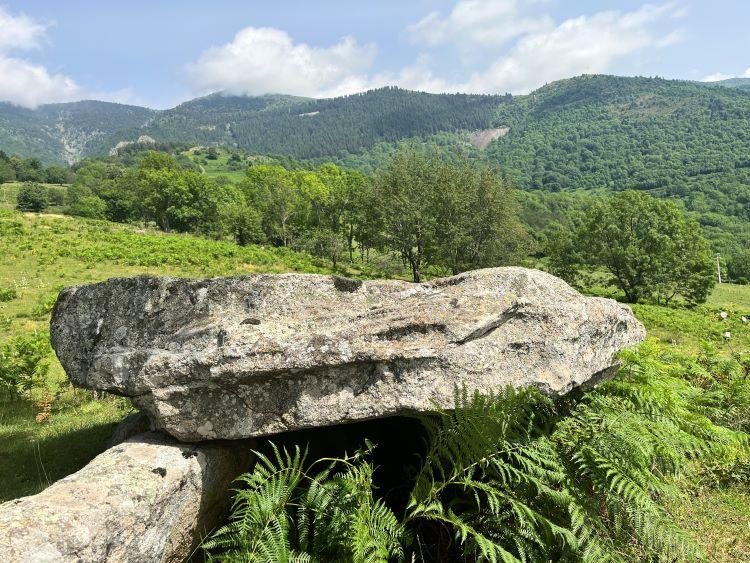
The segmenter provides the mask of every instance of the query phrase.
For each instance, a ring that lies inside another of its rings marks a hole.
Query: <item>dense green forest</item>
[[[451,95],[437,95],[392,88],[384,88],[350,96],[329,99],[315,100],[285,96],[266,96],[254,98],[216,95],[187,102],[157,115],[145,128],[117,133],[133,140],[144,133],[158,140],[183,141],[201,145],[212,144],[235,146],[254,153],[281,153],[300,158],[320,157],[345,152],[360,152],[379,142],[393,142],[404,138],[428,135],[442,131],[473,130],[488,127],[496,109],[506,98],[501,96]]]
[[[539,255],[560,227],[570,228],[598,195],[632,189],[673,201],[700,222],[715,252],[721,254],[727,275],[734,279],[750,278],[750,96],[741,79],[712,83],[592,75],[557,81],[526,96],[434,95],[389,88],[341,98],[317,100],[287,96],[234,97],[217,94],[190,101],[170,110],[159,111],[95,102],[44,106],[32,111],[3,105],[0,109],[1,148],[8,147],[0,159],[0,180],[58,183],[72,178],[59,167],[42,165],[86,154],[106,155],[117,142],[147,138],[147,147],[172,153],[182,168],[225,173],[229,182],[237,185],[248,164],[266,161],[292,169],[312,169],[329,162],[370,175],[383,168],[403,146],[418,146],[426,152],[440,151],[444,158],[498,166],[506,182],[520,190],[521,213]],[[137,166],[145,145],[136,143],[119,148],[117,156],[95,158],[116,168]],[[481,149],[470,144],[468,131],[493,127],[509,127],[508,133]],[[216,169],[215,160],[186,150],[196,145],[225,147],[232,152],[232,161],[222,160],[223,169]],[[7,158],[12,153],[32,158]],[[73,135],[60,139],[61,130]]]

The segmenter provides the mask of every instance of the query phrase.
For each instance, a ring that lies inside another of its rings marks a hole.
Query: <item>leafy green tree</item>
[[[241,185],[249,204],[261,211],[263,218],[264,229],[268,238],[272,243],[282,246],[291,246],[295,238],[295,221],[300,214],[304,212],[304,205],[298,188],[293,181],[292,174],[281,166],[260,165],[249,168]]]
[[[46,177],[45,182],[52,184],[66,184],[71,182],[74,176],[74,175],[69,168],[61,166],[49,166],[45,172]]]
[[[377,178],[375,200],[382,228],[382,244],[386,249],[399,253],[411,270],[414,282],[422,280],[424,268],[429,264],[445,267],[456,273],[474,268],[509,264],[519,259],[525,252],[527,237],[518,217],[518,207],[511,189],[494,168],[470,163],[464,160],[449,162],[437,153],[425,154],[408,147],[396,154],[390,164]]]
[[[396,154],[388,166],[379,175],[376,180],[376,199],[379,213],[382,219],[382,240],[384,248],[397,252],[410,268],[414,282],[421,282],[424,268],[434,256],[439,225],[435,205],[435,196],[439,186],[434,165],[440,164],[435,160],[410,148]]]
[[[248,244],[265,242],[266,238],[263,229],[263,219],[261,213],[255,208],[247,204],[244,194],[240,189],[230,184],[222,185],[217,183],[217,209],[219,226],[216,233],[221,236],[230,235],[236,243],[243,246]]]
[[[0,183],[16,181],[16,175],[15,170],[11,164],[9,159],[0,159]]]
[[[76,199],[74,203],[70,205],[70,212],[72,215],[94,219],[98,219],[102,220],[107,218],[107,203],[99,197],[95,195],[86,195]]]
[[[39,212],[43,211],[49,207],[49,198],[47,188],[39,183],[33,182],[25,182],[21,187],[17,196],[16,209],[20,211],[35,212]]]
[[[750,250],[745,249],[732,255],[727,262],[727,270],[730,280],[745,284],[750,283]]]
[[[576,286],[579,275],[579,268],[582,261],[572,230],[564,226],[557,225],[557,227],[549,233],[544,250],[545,254],[549,259],[549,271],[554,275],[559,277],[571,284]]]
[[[526,254],[529,246],[529,239],[519,219],[520,211],[513,189],[495,167],[479,164],[472,164],[465,160],[459,160],[450,164],[433,164],[439,175],[435,189],[436,193],[439,228],[437,239],[437,261],[450,269],[453,274],[472,269],[516,263]]]
[[[628,190],[590,208],[587,220],[578,233],[580,253],[588,263],[606,268],[612,275],[614,284],[624,292],[627,300],[633,303],[652,296],[661,302],[669,303],[676,295],[680,295],[690,302],[697,303],[704,302],[714,283],[710,249],[696,221],[686,218],[674,203],[657,199],[641,192]]]

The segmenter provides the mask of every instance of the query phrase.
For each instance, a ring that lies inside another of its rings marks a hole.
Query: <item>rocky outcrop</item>
[[[500,268],[476,271],[419,284],[397,281],[358,281],[331,276],[288,274],[194,280],[147,277],[120,279],[61,291],[51,322],[52,343],[71,380],[78,385],[128,396],[150,416],[152,425],[188,442],[219,438],[235,439],[298,429],[450,407],[456,386],[485,391],[507,386],[536,386],[550,395],[560,395],[578,387],[593,384],[613,367],[617,350],[641,341],[646,333],[629,308],[609,299],[584,297],[561,280],[543,272],[518,268]]]
[[[39,494],[0,504],[0,559],[7,562],[45,563],[50,562],[176,562],[186,560],[202,537],[224,518],[230,497],[229,488],[234,478],[250,465],[250,445],[243,443],[230,445],[214,444],[185,445],[159,434],[146,432],[104,452],[80,471],[57,482]]]

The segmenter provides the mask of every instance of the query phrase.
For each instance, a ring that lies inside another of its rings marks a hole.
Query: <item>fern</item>
[[[620,376],[574,401],[567,399],[556,403],[535,390],[505,389],[487,396],[457,388],[454,409],[419,418],[427,439],[404,514],[399,518],[376,492],[373,485],[372,444],[347,457],[319,460],[309,465],[300,448],[291,453],[272,445],[270,457],[259,453],[252,472],[241,477],[230,522],[203,544],[214,559],[230,561],[329,561],[362,562],[431,560],[435,542],[446,542],[449,557],[495,562],[578,561],[626,561],[635,558],[671,561],[700,559],[702,555],[689,536],[674,523],[663,501],[674,493],[674,483],[700,466],[709,467],[717,460],[748,459],[747,420],[739,418],[750,412],[750,386],[745,358],[721,359],[706,352],[696,359],[678,357],[648,342],[637,351],[625,352]]]
[[[392,511],[380,500],[374,498],[372,481],[373,467],[364,459],[372,446],[346,458],[323,460],[307,465],[306,456],[297,446],[293,455],[271,443],[272,458],[256,451],[257,461],[252,472],[238,478],[246,486],[238,490],[233,505],[231,522],[213,533],[203,546],[215,560],[250,562],[350,561],[357,563],[381,562],[403,557],[403,545],[409,541],[404,528]],[[316,473],[311,470],[322,462],[328,466]]]

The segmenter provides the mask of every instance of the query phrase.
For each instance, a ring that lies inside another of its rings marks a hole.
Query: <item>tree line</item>
[[[382,168],[369,175],[328,162],[313,168],[283,166],[269,159],[252,161],[239,181],[208,177],[195,168],[191,160],[156,151],[144,152],[133,166],[123,166],[116,161],[92,160],[77,168],[76,180],[68,189],[65,203],[71,215],[154,226],[164,231],[190,232],[216,238],[230,238],[240,245],[265,244],[296,249],[329,259],[333,263],[363,264],[373,259],[399,262],[415,282],[433,275],[454,274],[476,268],[526,263],[542,265],[576,285],[588,271],[609,272],[612,283],[622,291],[628,301],[654,300],[668,304],[678,297],[689,302],[704,302],[713,284],[713,258],[698,222],[684,215],[676,204],[631,189],[607,198],[590,196],[587,200],[561,194],[543,198],[518,195],[504,175],[493,165],[459,158],[446,159],[442,153],[404,146]],[[27,201],[35,194],[32,183],[19,192],[19,209],[35,210]],[[42,185],[36,191],[44,197]]]
[[[193,232],[215,237],[231,237],[239,244],[262,243],[299,249],[330,259],[335,265],[344,258],[351,262],[367,260],[371,252],[395,254],[418,282],[428,268],[455,273],[473,268],[513,263],[526,253],[529,239],[521,223],[514,191],[497,170],[489,166],[475,166],[466,161],[446,162],[437,154],[405,148],[385,167],[372,177],[328,162],[313,169],[288,168],[270,163],[250,165],[240,182],[210,178],[189,167],[181,167],[176,157],[155,151],[145,155],[136,166],[123,168],[110,162],[91,161],[77,170],[75,183],[68,188],[67,203],[71,214],[97,219],[152,224],[165,231]]]
[[[0,183],[20,181],[18,182],[33,182],[57,184],[63,184],[71,182],[74,178],[74,174],[69,167],[56,165],[44,166],[40,159],[33,157],[25,159],[15,155],[11,156],[0,150]]]

